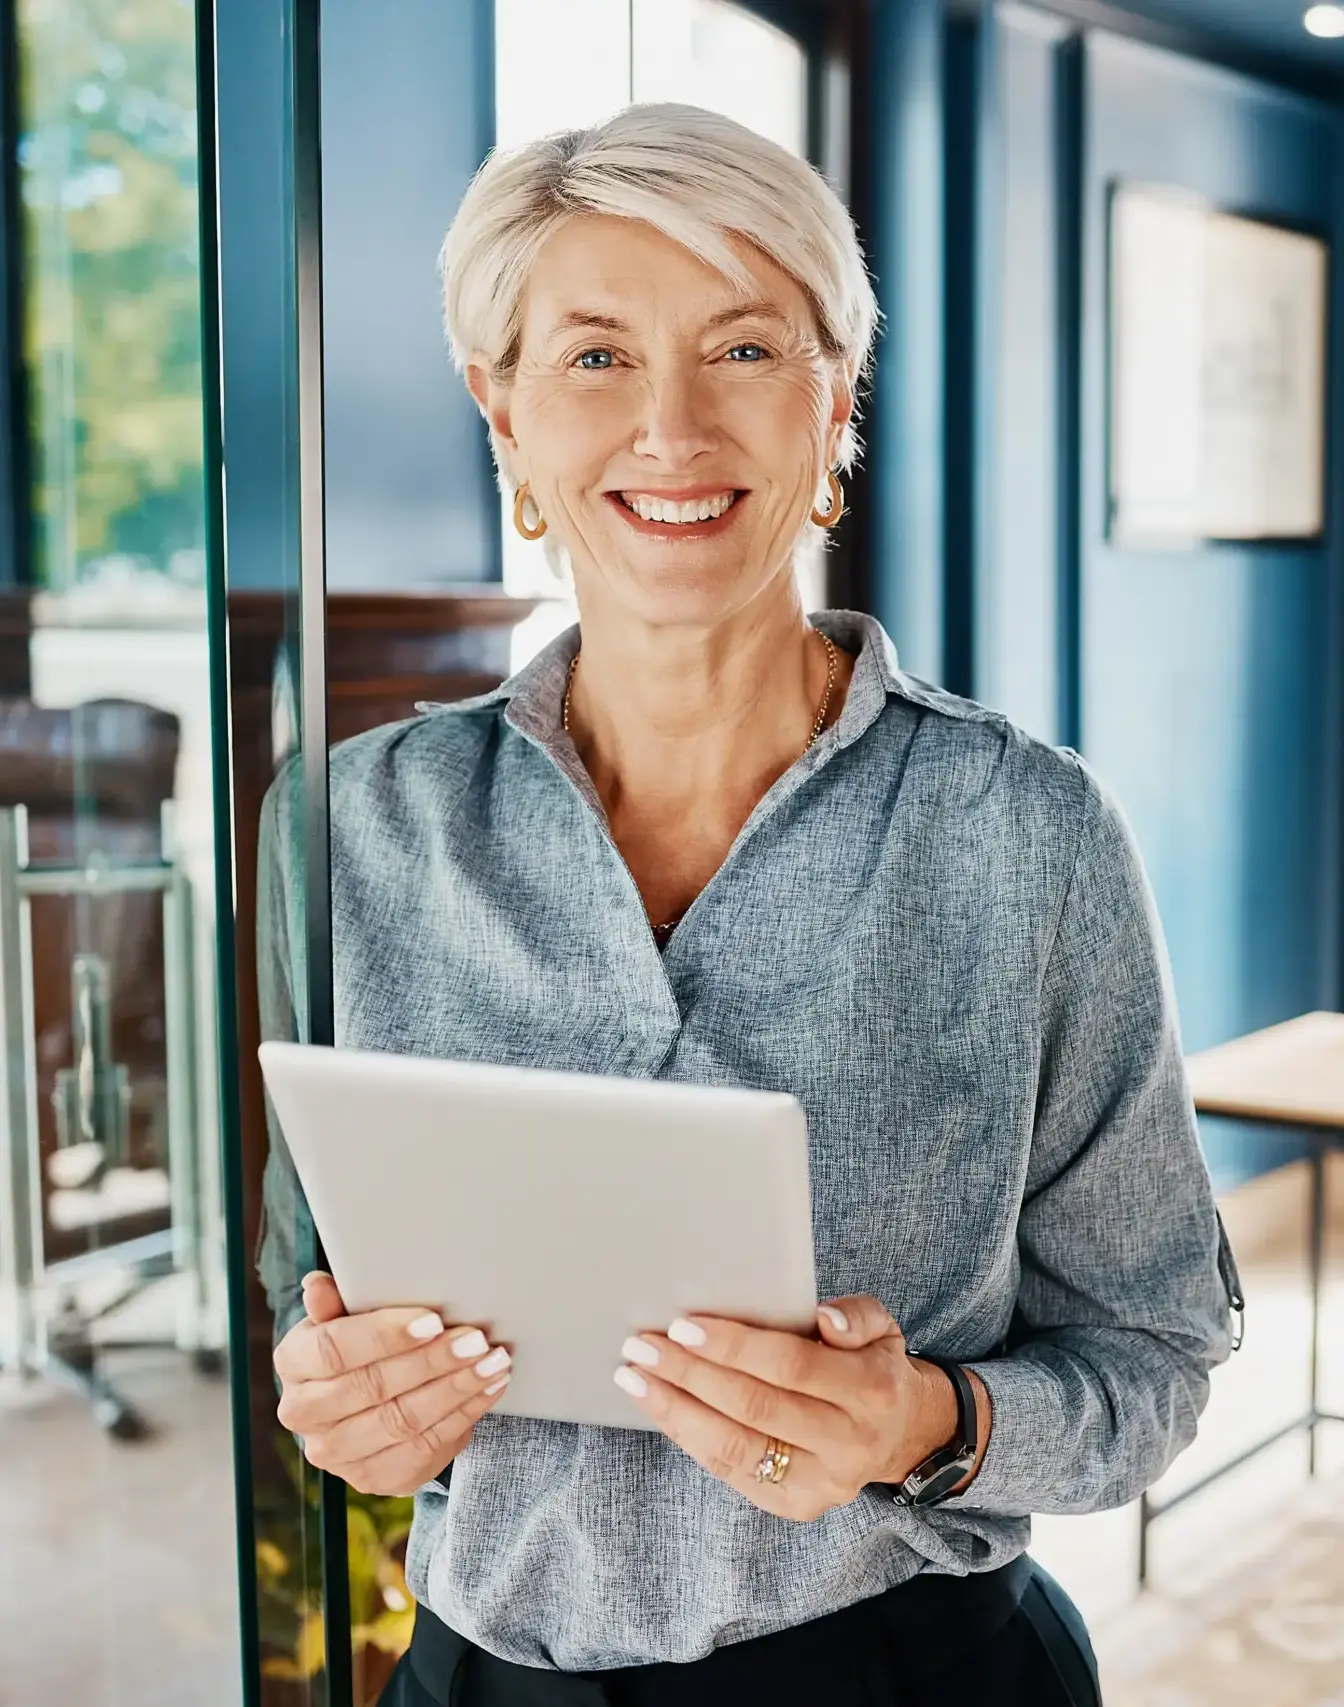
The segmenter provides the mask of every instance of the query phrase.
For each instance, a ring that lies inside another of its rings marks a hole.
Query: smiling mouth
[[[610,494],[626,511],[643,522],[676,527],[691,527],[719,520],[733,508],[743,494],[735,490],[726,490],[719,494],[685,500],[662,499],[634,491],[623,491]]]

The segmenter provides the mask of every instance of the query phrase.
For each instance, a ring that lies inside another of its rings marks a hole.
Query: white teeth
[[[736,497],[735,492],[726,492],[715,497],[681,502],[660,499],[637,493],[620,493],[622,501],[644,520],[678,524],[687,524],[719,517],[732,505]]]

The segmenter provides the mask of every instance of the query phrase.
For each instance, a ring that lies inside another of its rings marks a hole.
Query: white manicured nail
[[[667,1329],[667,1336],[675,1342],[688,1347],[696,1347],[704,1345],[708,1337],[704,1329],[684,1318],[676,1318]]]
[[[621,1349],[621,1355],[630,1361],[652,1367],[660,1361],[658,1349],[642,1338],[632,1336],[625,1340]]]
[[[647,1395],[648,1387],[643,1377],[635,1370],[622,1364],[614,1373],[613,1378],[616,1384],[633,1397],[641,1398]]]
[[[429,1313],[416,1318],[407,1325],[407,1333],[411,1338],[422,1341],[430,1339],[443,1332],[445,1325],[437,1314]]]
[[[488,1349],[488,1339],[479,1329],[471,1329],[454,1340],[451,1345],[451,1350],[456,1357],[463,1359],[483,1356]]]
[[[837,1308],[829,1305],[821,1305],[818,1312],[825,1316],[837,1331],[846,1332],[849,1325],[845,1314]]]
[[[492,1395],[502,1391],[508,1384],[511,1378],[511,1371],[500,1380],[487,1386],[483,1390],[485,1394]]]
[[[510,1354],[507,1349],[501,1346],[497,1348],[475,1366],[475,1373],[481,1376],[485,1376],[498,1374],[509,1366],[511,1359]]]

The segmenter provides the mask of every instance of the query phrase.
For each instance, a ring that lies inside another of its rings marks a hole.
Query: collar
[[[912,676],[900,669],[894,644],[877,618],[853,611],[827,610],[813,613],[809,621],[857,659],[841,716],[817,745],[837,748],[849,745],[874,722],[891,697],[899,698],[926,709],[962,719],[987,716],[983,709]],[[503,707],[506,721],[540,746],[549,747],[562,735],[562,704],[569,668],[579,646],[580,624],[574,624],[557,636],[517,672],[491,691],[455,702],[421,702],[418,712],[462,716]]]

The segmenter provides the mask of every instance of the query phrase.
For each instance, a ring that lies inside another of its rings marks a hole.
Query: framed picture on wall
[[[1319,237],[1210,207],[1175,190],[1117,184],[1110,203],[1109,535],[1120,546],[1179,546],[1211,541],[1306,541],[1321,537],[1325,524],[1329,248]]]

